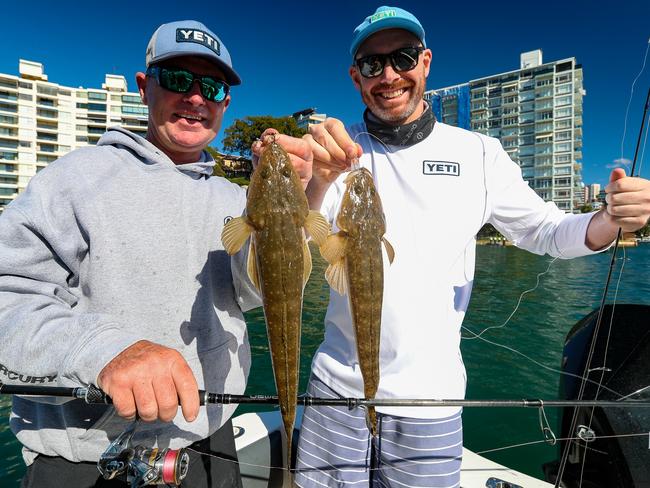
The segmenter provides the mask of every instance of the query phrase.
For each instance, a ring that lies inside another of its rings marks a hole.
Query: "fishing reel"
[[[187,474],[189,466],[189,455],[185,449],[169,449],[147,448],[143,446],[131,446],[131,440],[135,432],[137,420],[117,437],[102,454],[98,462],[98,469],[105,480],[109,480],[126,475],[126,480],[132,488],[138,488],[146,486],[159,485],[178,486]]]

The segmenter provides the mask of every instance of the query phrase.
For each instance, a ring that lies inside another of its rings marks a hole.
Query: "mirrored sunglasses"
[[[367,78],[373,78],[379,76],[383,73],[387,60],[389,60],[393,69],[397,72],[403,72],[412,70],[417,66],[419,59],[419,55],[425,48],[421,46],[413,46],[411,47],[404,47],[387,54],[375,54],[364,56],[355,60],[355,63],[361,75]]]
[[[228,94],[230,88],[228,84],[224,81],[211,76],[203,75],[198,75],[190,71],[184,69],[168,68],[156,66],[147,68],[146,75],[155,78],[158,84],[163,88],[176,93],[188,93],[192,88],[195,81],[199,81],[200,90],[203,97],[210,101],[217,102],[222,102]]]

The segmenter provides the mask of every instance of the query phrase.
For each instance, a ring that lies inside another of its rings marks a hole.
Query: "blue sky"
[[[19,58],[42,62],[51,81],[70,86],[100,87],[106,73],[124,74],[129,82],[129,89],[135,91],[134,73],[143,69],[145,48],[150,36],[160,23],[194,18],[207,24],[227,46],[244,84],[233,89],[233,101],[225,117],[223,129],[236,119],[251,115],[286,115],[310,106],[350,124],[359,119],[364,108],[347,74],[352,29],[383,3],[363,1],[298,2],[246,1],[233,2],[205,1],[168,2],[143,0],[136,2],[48,2],[40,1],[8,2],[3,7],[2,48],[0,52],[0,72],[17,74]],[[399,1],[391,3],[413,12],[424,26],[434,58],[427,88],[438,88],[518,68],[520,52],[542,48],[545,62],[573,56],[583,65],[585,82],[583,170],[584,183],[606,183],[613,162],[621,157],[632,159],[644,101],[650,82],[650,60],[636,87],[629,115],[627,133],[621,154],[624,120],[632,82],[641,69],[650,33],[650,0],[624,0],[613,2],[576,0],[504,1],[429,2]],[[646,163],[641,175],[650,176],[650,163]],[[220,146],[221,134],[214,145]]]

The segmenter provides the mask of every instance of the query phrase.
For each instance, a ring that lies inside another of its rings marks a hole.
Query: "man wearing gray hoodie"
[[[99,480],[95,462],[113,439],[138,415],[141,419],[133,444],[175,449],[192,445],[190,471],[182,486],[237,486],[241,485],[230,421],[235,406],[199,407],[198,390],[242,394],[250,367],[250,352],[242,311],[261,305],[258,296],[245,276],[245,256],[227,257],[220,240],[222,228],[230,218],[241,215],[245,207],[245,190],[211,174],[215,162],[204,149],[215,138],[231,98],[228,87],[241,83],[226,48],[217,36],[199,22],[183,21],[163,25],[154,32],[146,52],[146,73],[136,74],[139,91],[150,112],[146,139],[118,127],[110,128],[96,146],[77,150],[52,163],[32,179],[26,191],[8,206],[0,218],[0,382],[60,386],[98,385],[113,399],[114,406],[89,405],[79,400],[60,402],[53,398],[13,397],[11,428],[24,447],[23,454],[28,469],[22,486],[59,487],[124,486],[122,482]],[[299,172],[310,172],[306,165]],[[212,454],[200,457],[196,452]]]

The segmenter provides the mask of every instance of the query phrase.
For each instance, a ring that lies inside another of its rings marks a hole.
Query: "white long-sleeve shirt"
[[[460,351],[460,329],[469,301],[473,284],[475,260],[475,236],[484,224],[489,222],[518,246],[535,253],[570,258],[593,253],[585,244],[585,234],[592,214],[575,215],[563,213],[554,203],[543,201],[522,178],[519,166],[512,161],[496,139],[436,122],[431,134],[421,142],[409,147],[385,146],[366,133],[364,124],[351,127],[350,133],[364,149],[359,163],[371,171],[381,197],[387,225],[386,237],[395,249],[395,260],[390,266],[385,258],[385,270],[380,353],[380,381],[376,398],[411,398],[460,399],[465,395],[466,375]],[[312,367],[315,374],[341,395],[363,397],[363,385],[347,298],[332,290],[325,320],[325,338],[314,358]],[[394,415],[418,418],[438,418],[451,415],[459,410],[455,407],[401,407],[376,409]],[[327,191],[321,210],[338,232],[335,221],[345,189],[343,173]]]

